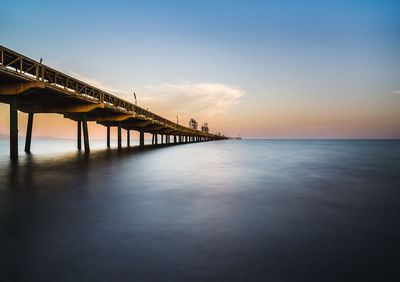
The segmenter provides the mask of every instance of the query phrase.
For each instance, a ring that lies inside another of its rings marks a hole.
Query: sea
[[[77,150],[75,140],[32,140],[32,154],[24,154],[21,140],[18,161],[9,161],[9,142],[3,139],[0,143],[0,281],[269,281],[400,281],[400,140],[226,140],[185,144],[149,146],[142,150],[134,147],[117,150],[114,140],[111,149],[107,150],[105,140],[91,140],[91,151],[89,155]]]

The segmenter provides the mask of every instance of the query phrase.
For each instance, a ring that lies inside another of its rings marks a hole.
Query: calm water
[[[75,151],[75,141],[35,141],[32,146],[33,155],[27,156],[20,149],[19,163],[10,163],[8,159],[8,141],[0,141],[0,281],[356,281],[399,281],[400,273],[400,141],[304,141],[232,140],[164,147],[142,151],[132,150],[117,151],[94,150],[88,159]],[[105,148],[105,141],[92,142],[92,148]]]

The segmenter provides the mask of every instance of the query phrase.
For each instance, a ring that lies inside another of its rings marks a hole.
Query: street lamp
[[[133,93],[135,102],[135,107],[137,104],[137,98],[135,92]]]

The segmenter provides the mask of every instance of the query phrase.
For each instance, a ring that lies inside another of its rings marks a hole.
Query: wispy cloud
[[[155,109],[156,109],[169,116],[174,116],[177,114],[182,117],[198,117],[205,118],[212,117],[218,114],[227,112],[231,106],[239,103],[241,98],[246,92],[236,86],[230,86],[219,83],[194,83],[187,81],[179,83],[168,83],[157,85],[148,85],[144,87],[148,97],[141,98],[142,103],[146,104]]]
[[[211,118],[218,114],[227,113],[231,106],[240,103],[240,99],[247,93],[238,86],[233,86],[220,83],[193,83],[189,81],[184,81],[177,83],[166,83],[155,85],[146,85],[138,96],[138,105],[164,116],[174,121],[177,114],[182,119],[188,119],[192,117],[204,119]],[[110,86],[98,80],[84,76],[72,71],[65,71],[71,76],[96,87],[100,89],[119,96],[125,98],[131,94],[127,91]]]
[[[391,94],[400,94],[400,90],[395,90],[391,92],[393,93]]]
[[[114,88],[107,85],[106,85],[98,80],[92,78],[86,77],[75,72],[70,71],[66,71],[69,75],[86,83],[93,86],[110,93],[111,94],[120,94],[127,95],[129,94],[128,91],[123,90]]]

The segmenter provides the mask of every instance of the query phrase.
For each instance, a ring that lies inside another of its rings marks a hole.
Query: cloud
[[[239,87],[227,85],[220,83],[193,83],[189,81],[183,81],[179,83],[166,83],[155,85],[147,85],[137,93],[138,97],[138,105],[151,111],[161,115],[168,119],[175,121],[175,115],[179,116],[180,121],[191,118],[197,118],[203,120],[222,114],[229,112],[230,107],[236,104],[240,103],[240,99],[247,93]],[[125,99],[132,95],[127,91],[112,87],[92,78],[86,77],[72,71],[66,71],[71,76],[100,89]]]
[[[67,71],[67,74],[92,86],[99,88],[99,89],[109,93],[112,94],[120,94],[127,95],[130,93],[129,92],[124,90],[118,89],[108,86],[101,82],[95,79],[83,76],[77,73],[71,71]]]
[[[394,94],[399,94],[400,96],[400,90],[395,90],[391,92]]]
[[[149,105],[152,109],[160,111],[168,117],[173,117],[177,114],[181,117],[187,118],[192,117],[206,118],[213,117],[218,114],[227,113],[231,106],[240,103],[241,96],[245,95],[245,91],[236,86],[230,86],[219,83],[194,83],[185,81],[180,83],[168,83],[157,85],[149,85],[145,86],[146,97],[141,98],[140,106],[141,104]]]

